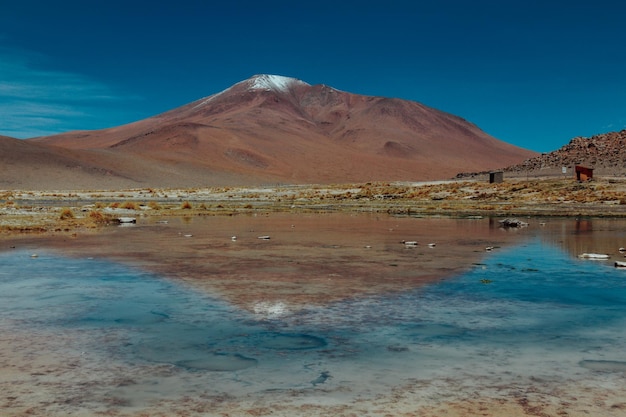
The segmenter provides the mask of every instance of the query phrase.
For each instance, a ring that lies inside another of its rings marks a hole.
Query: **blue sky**
[[[252,75],[266,73],[295,77],[311,84],[323,83],[352,93],[409,99],[464,117],[498,139],[541,152],[555,150],[576,137],[626,129],[626,3],[609,0],[583,1],[518,0],[346,1],[239,1],[219,2],[180,0],[175,2],[102,0],[0,1],[0,134],[24,138],[73,130],[111,127],[152,116],[222,90]]]

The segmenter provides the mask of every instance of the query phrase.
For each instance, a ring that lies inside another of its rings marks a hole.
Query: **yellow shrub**
[[[127,201],[121,205],[121,208],[126,209],[133,210],[137,210],[137,205],[135,202]]]
[[[98,224],[102,224],[107,222],[106,218],[101,212],[96,210],[92,210],[89,215],[89,218],[94,222]]]
[[[65,208],[61,211],[60,218],[62,220],[73,219],[74,217],[74,215],[71,209],[69,208]]]

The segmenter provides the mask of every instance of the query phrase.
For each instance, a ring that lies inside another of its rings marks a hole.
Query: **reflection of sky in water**
[[[28,253],[17,251],[0,255],[0,310],[3,332],[12,328],[94,332],[94,344],[83,348],[131,366],[173,364],[182,372],[211,379],[214,390],[257,392],[269,389],[315,389],[319,387],[362,386],[354,392],[371,392],[377,386],[392,386],[408,379],[447,376],[454,378],[491,375],[540,376],[547,378],[572,378],[589,368],[620,371],[626,360],[626,271],[615,270],[609,262],[580,261],[536,240],[519,247],[487,253],[486,260],[458,278],[399,294],[382,295],[334,303],[323,308],[314,307],[266,319],[237,309],[225,302],[193,291],[149,274],[98,260],[73,260],[46,254],[32,260]],[[170,395],[182,395],[191,388],[182,383],[166,385]],[[110,335],[103,344],[102,332]]]

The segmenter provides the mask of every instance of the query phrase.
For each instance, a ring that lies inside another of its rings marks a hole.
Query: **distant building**
[[[593,178],[593,168],[584,167],[576,164],[575,169],[576,177],[578,181],[587,181]]]
[[[503,181],[503,172],[501,171],[493,171],[489,173],[489,183],[502,183]]]

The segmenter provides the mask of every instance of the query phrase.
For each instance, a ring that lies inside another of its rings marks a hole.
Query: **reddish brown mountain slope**
[[[324,85],[313,86],[292,78],[262,75],[241,82],[222,92],[154,117],[126,125],[104,130],[76,132],[28,140],[34,144],[43,144],[106,156],[101,165],[106,169],[116,156],[133,159],[137,165],[144,164],[145,170],[130,169],[121,163],[111,171],[140,185],[165,186],[217,185],[227,183],[313,183],[406,180],[414,181],[448,178],[461,171],[478,171],[512,165],[536,154],[502,142],[486,134],[474,125],[460,118],[411,101],[357,95],[339,91]]]
[[[88,152],[83,152],[51,147],[23,140],[0,136],[0,188],[13,189],[17,188],[66,189],[66,184],[71,184],[72,188],[79,187],[89,187],[94,184],[116,184],[117,177],[109,171],[100,167],[103,158]]]

